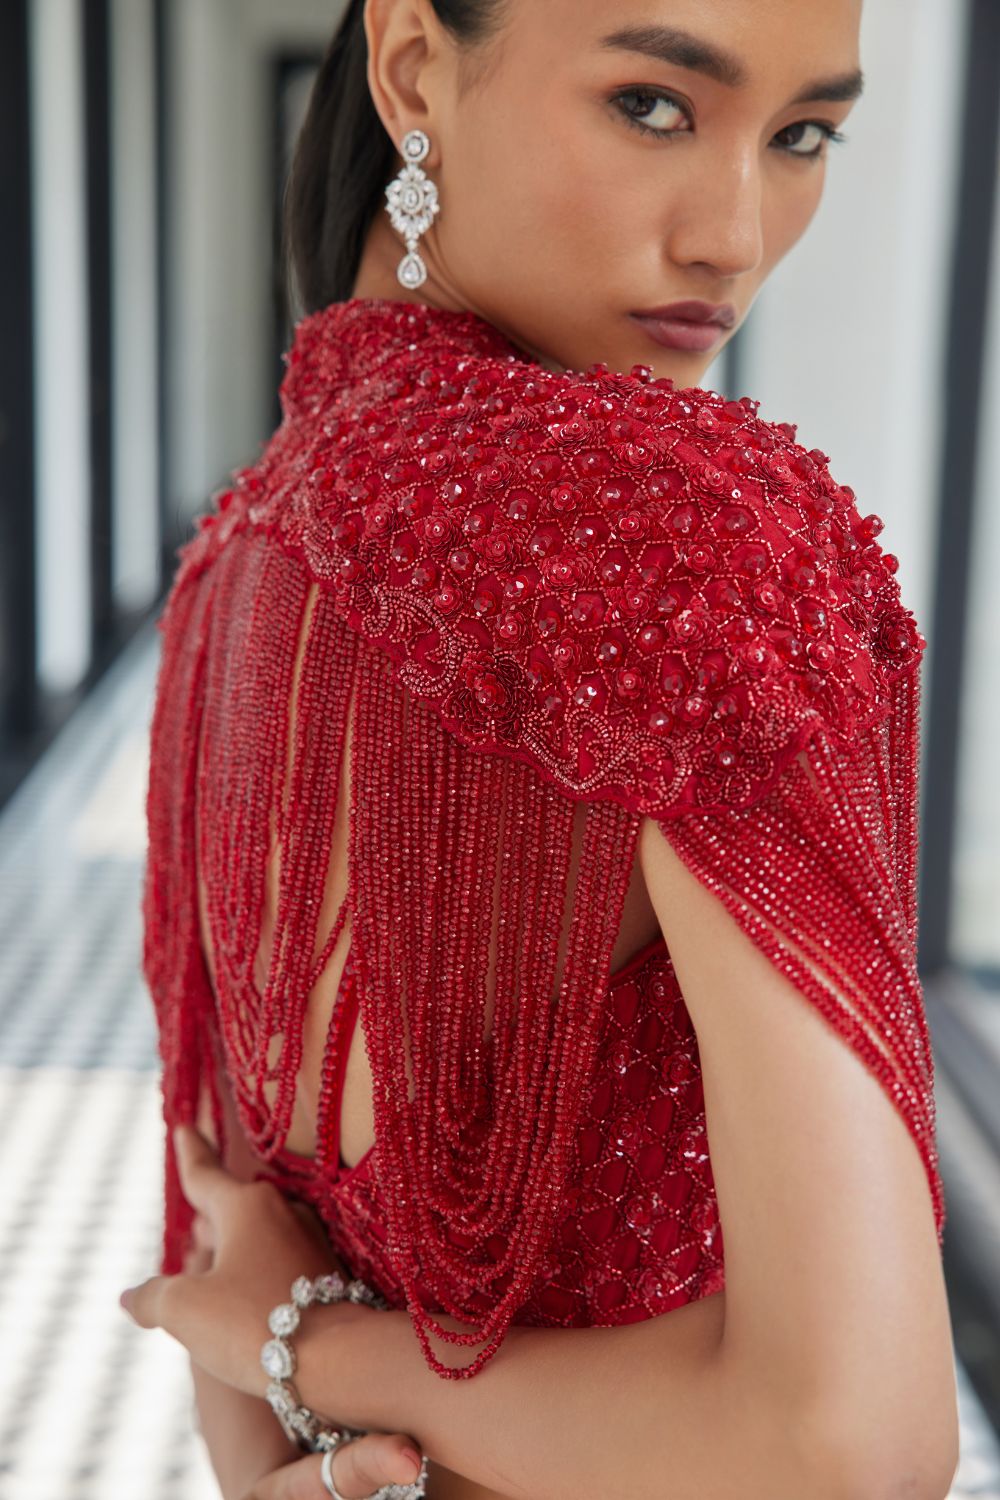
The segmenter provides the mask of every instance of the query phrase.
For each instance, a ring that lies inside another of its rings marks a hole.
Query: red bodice
[[[720,1290],[724,1284],[722,1239],[705,1131],[705,1116],[696,1038],[663,941],[657,937],[611,975],[602,1015],[595,1073],[587,1090],[551,1248],[513,1322],[537,1325],[596,1326],[637,1321]],[[350,1169],[340,1161],[337,1128],[343,1069],[358,1008],[356,977],[349,958],[335,1009],[328,1065],[329,1086],[317,1123],[316,1160],[279,1148],[264,1175],[320,1211],[335,1247],[357,1275],[377,1286],[395,1307],[407,1304],[386,1249],[386,1223],[369,1151]],[[452,1240],[460,1248],[463,1239],[456,1226]],[[479,1310],[487,1312],[488,1300],[480,1294]]]
[[[877,1078],[906,1123],[924,1163],[940,1237],[945,1211],[936,1152],[932,1057],[916,963],[916,831],[920,634],[877,537],[882,527],[787,425],[764,422],[751,401],[652,379],[650,369],[547,372],[482,319],[411,303],[358,299],[326,308],[299,324],[282,388],[283,421],[256,463],[233,476],[187,542],[160,623],[164,641],[151,733],[143,961],[159,1024],[165,1122],[191,1118],[221,1056],[248,1140],[266,1172],[317,1205],[350,1266],[408,1312],[430,1365],[448,1379],[474,1375],[496,1351],[510,1322],[609,1324],[651,1316],[723,1287],[722,1239],[708,1152],[697,1043],[664,943],[651,944],[615,974],[610,967],[643,818],[654,818],[682,860]],[[328,1039],[316,1162],[286,1150],[306,1002],[348,914],[351,950]],[[372,1073],[375,1148],[351,1171],[339,1165],[336,1125],[347,1044],[360,1019]],[[167,1137],[163,1271],[178,1270],[191,1217]],[[254,983],[267,861],[275,837],[282,853],[267,983]],[[348,890],[336,919],[321,924],[331,838],[347,837]],[[449,1369],[432,1350],[429,1335],[482,1348],[467,1366]],[[207,977],[195,896],[204,878],[217,983]],[[334,817],[348,740],[352,797],[345,828]],[[470,1332],[441,1330],[434,1313],[456,1317]],[[488,977],[496,1009],[485,1038]]]

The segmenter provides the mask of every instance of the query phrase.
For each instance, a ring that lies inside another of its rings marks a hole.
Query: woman
[[[818,208],[828,151],[860,90],[857,0],[369,0],[351,5],[317,79],[292,178],[292,252],[305,305],[282,386],[283,422],[257,465],[237,475],[185,549],[168,605],[151,744],[145,963],[161,1031],[168,1147],[163,1271],[127,1299],[139,1324],[165,1327],[190,1350],[203,1431],[227,1497],[359,1496],[412,1481],[424,1451],[432,1500],[584,1496],[945,1496],[958,1454],[952,1343],[939,1254],[944,1212],[935,1146],[932,1061],[915,964],[916,735],[921,638],[876,537],[882,526],[793,434],[695,384]],[[363,1278],[389,1305],[311,1308],[295,1335],[298,1398],[360,1436],[325,1459],[298,1456],[263,1402],[265,1320],[293,1279],[334,1269]]]

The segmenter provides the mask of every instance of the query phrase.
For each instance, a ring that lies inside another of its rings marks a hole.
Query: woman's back
[[[654,818],[760,945],[877,1072],[920,1145],[941,1226],[927,1039],[915,976],[912,805],[917,637],[869,527],[822,465],[743,403],[598,369],[562,377],[536,368],[479,318],[364,298],[330,307],[301,324],[283,390],[286,418],[258,465],[242,474],[186,549],[165,623],[162,707],[154,723],[146,963],[164,1034],[166,1100],[177,1111],[218,1065],[229,1075],[249,1145],[283,1185],[315,1203],[351,1265],[412,1314],[430,1361],[430,1310],[446,1311],[489,1332],[488,1358],[509,1321],[611,1323],[646,1318],[723,1287],[722,1241],[706,1135],[697,1041],[638,861],[641,821]],[[173,1265],[186,1218],[173,1184],[164,1254]],[[880,1005],[871,1006],[871,935],[877,930],[885,961]],[[213,955],[217,995],[208,986],[202,952]]]
[[[217,1071],[232,1080],[243,1129],[281,1187],[315,1205],[347,1263],[402,1306],[406,1302],[388,1256],[385,1204],[369,1159],[376,1137],[371,1069],[362,1032],[348,888],[352,792],[352,713],[375,761],[384,742],[374,704],[391,702],[409,726],[403,765],[393,765],[390,743],[380,785],[361,756],[366,807],[385,797],[413,808],[433,794],[415,771],[411,739],[422,743],[421,768],[437,775],[456,803],[440,877],[425,885],[424,905],[446,919],[444,891],[454,870],[450,895],[467,938],[454,989],[482,1007],[484,1056],[489,1056],[499,964],[508,1000],[517,996],[506,977],[518,962],[529,996],[533,980],[513,922],[523,922],[532,858],[545,866],[563,846],[570,884],[550,890],[535,917],[545,927],[555,1000],[568,947],[572,884],[588,841],[588,804],[568,801],[527,767],[456,745],[390,673],[378,650],[351,652],[352,633],[314,583],[302,594],[298,564],[275,551],[253,562],[260,542],[233,537],[216,563],[211,646],[206,655],[206,728],[202,739],[199,808],[201,826],[200,935],[216,991],[208,1028],[223,1042]],[[643,881],[634,839],[620,866],[628,884],[605,980],[587,976],[598,1001],[597,1061],[576,1126],[561,1201],[561,1244],[532,1290],[515,1304],[519,1322],[587,1323],[645,1316],[720,1287],[721,1246],[707,1161],[696,1044]],[[291,596],[303,602],[297,647],[273,625]],[[500,855],[493,883],[470,846],[486,834]],[[295,792],[288,747],[313,736],[311,772],[301,763]],[[413,919],[410,897],[377,902],[404,932]],[[536,825],[521,835],[493,826],[489,809]],[[525,1038],[544,1077],[547,1034],[538,1027]],[[448,935],[427,925],[426,942],[443,937],[437,973],[442,984],[448,971]],[[438,1047],[441,1081],[461,1073],[466,1047],[449,1063]],[[290,681],[288,722],[269,727]],[[358,889],[377,861],[358,859]],[[299,665],[289,678],[272,676],[278,662]],[[529,1095],[513,1101],[527,1124]],[[591,815],[588,844],[592,861],[597,837]],[[283,845],[293,852],[282,884]],[[273,774],[285,746],[284,781]],[[228,955],[220,977],[215,948]],[[405,965],[395,971],[405,985],[412,975]],[[456,1110],[470,1106],[460,1085]],[[262,915],[258,940],[250,912]]]
[[[323,1084],[323,1057],[350,944],[351,920],[348,908],[340,934],[310,990],[302,1019],[302,1054],[284,1146],[294,1157],[317,1158],[317,1120]],[[348,1168],[354,1168],[375,1144],[371,1071],[360,1026],[354,1026],[345,1042],[337,1121],[326,1114],[327,1132],[337,1135],[339,1161]],[[347,833],[351,800],[351,739],[353,697],[348,711],[340,781],[336,787],[324,785],[325,795],[336,796],[325,885],[317,917],[317,930],[328,933],[348,892]],[[611,957],[612,974],[619,971],[661,939],[659,924],[643,880],[637,850]],[[281,874],[281,849],[272,808],[268,828],[269,852],[265,870],[259,941],[252,971],[254,986],[263,993],[272,961],[273,935],[277,925]],[[286,779],[298,725],[298,685],[320,585],[313,583],[309,587],[295,646],[289,709]],[[200,936],[214,986],[215,967],[205,878],[198,872]],[[486,1029],[491,1027],[497,951],[496,930],[491,930],[487,978]],[[573,825],[573,863],[578,862],[583,840],[583,804],[577,804]],[[277,1082],[266,1081],[263,1094],[270,1108],[276,1103]]]

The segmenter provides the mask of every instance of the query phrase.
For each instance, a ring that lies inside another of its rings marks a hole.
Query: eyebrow
[[[663,62],[702,73],[730,88],[744,88],[750,80],[747,70],[738,58],[701,38],[681,29],[659,25],[635,25],[622,27],[601,38],[598,45],[606,49],[637,52]],[[789,103],[801,103],[819,100],[848,101],[856,99],[862,94],[864,79],[860,69],[849,73],[818,80],[806,85]]]

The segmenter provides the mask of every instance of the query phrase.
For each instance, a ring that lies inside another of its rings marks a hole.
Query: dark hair
[[[368,45],[364,30],[365,0],[351,0],[328,46],[312,88],[302,128],[295,147],[285,193],[282,226],[286,293],[291,314],[311,313],[333,302],[350,298],[368,230],[384,201],[384,190],[394,171],[396,149],[376,110],[367,82]],[[506,0],[430,0],[437,18],[461,46],[470,49],[496,35]],[[482,69],[462,72],[460,87],[462,94],[478,79]]]

